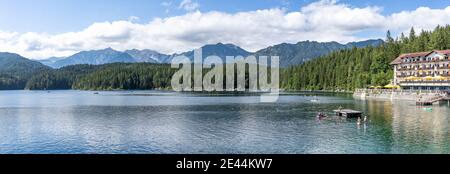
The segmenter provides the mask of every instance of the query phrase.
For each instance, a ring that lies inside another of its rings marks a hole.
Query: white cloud
[[[187,11],[193,11],[198,10],[198,9],[200,5],[196,2],[191,1],[193,0],[181,0],[183,1],[179,4],[179,8],[182,9],[186,10]]]
[[[386,18],[386,28],[389,28],[393,30],[402,31],[408,31],[413,26],[418,29],[422,29],[429,30],[434,29],[438,24],[443,25],[450,24],[450,6],[448,7],[442,7],[445,9],[431,9],[428,7],[420,7],[413,11],[404,11],[397,13],[391,15]]]
[[[190,12],[183,15],[164,18],[156,18],[144,24],[133,23],[133,20],[95,23],[83,30],[58,34],[34,33],[0,32],[0,51],[15,52],[31,58],[42,58],[54,56],[66,56],[83,50],[102,49],[108,47],[120,50],[133,49],[153,49],[165,53],[170,53],[186,51],[199,47],[205,44],[211,44],[220,42],[233,43],[251,51],[255,51],[265,47],[284,42],[293,43],[304,40],[331,41],[346,42],[365,39],[357,36],[359,32],[370,31],[378,31],[383,32],[389,29],[394,32],[408,31],[413,26],[419,29],[432,29],[439,24],[444,25],[450,23],[450,7],[439,9],[433,9],[422,7],[412,11],[404,11],[388,15],[383,15],[380,8],[370,6],[362,8],[358,8],[332,1],[319,1],[303,7],[296,11],[289,12],[279,8],[235,13],[215,12],[203,13],[199,11]]]

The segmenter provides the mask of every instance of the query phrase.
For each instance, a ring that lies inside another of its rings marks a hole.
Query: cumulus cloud
[[[444,7],[444,9],[431,9],[428,7],[420,7],[413,11],[404,11],[390,15],[390,16],[386,17],[386,23],[385,28],[389,28],[393,30],[404,31],[408,30],[412,26],[421,29],[429,30],[435,28],[439,24],[441,25],[450,24],[450,6],[448,7]]]
[[[382,15],[382,8],[370,6],[359,8],[329,0],[324,0],[309,4],[295,11],[288,11],[279,8],[233,13],[229,13],[213,11],[204,13],[197,10],[189,12],[184,15],[153,19],[147,23],[141,24],[135,23],[131,20],[95,23],[83,30],[57,34],[33,33],[0,32],[0,51],[6,51],[18,53],[31,58],[42,58],[54,56],[66,56],[84,50],[101,49],[109,47],[119,50],[123,50],[135,48],[140,49],[151,49],[166,53],[182,52],[196,48],[206,44],[211,44],[220,42],[236,44],[250,51],[255,51],[265,47],[284,42],[293,43],[304,40],[331,41],[346,42],[367,39],[358,37],[358,33],[366,31],[378,31],[383,32],[389,29],[394,32],[400,32],[407,31],[413,26],[419,29],[432,29],[436,26],[450,24],[450,7],[443,7],[443,9],[431,9],[427,7],[421,7],[411,11],[404,11],[388,15]]]

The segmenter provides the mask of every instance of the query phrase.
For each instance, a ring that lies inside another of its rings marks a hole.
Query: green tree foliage
[[[402,53],[418,52],[423,51],[450,49],[450,25],[445,26],[438,26],[432,31],[423,31],[417,36],[413,27],[408,37],[402,33],[399,39],[394,40],[391,36],[390,32],[388,31],[385,44],[376,47],[356,48],[337,51],[330,54],[298,66],[290,67],[282,71],[282,88],[290,90],[353,90],[356,88],[364,88],[370,86],[382,86],[388,84],[393,77],[393,70],[389,63],[391,62]]]
[[[149,89],[166,88],[170,88],[171,82],[171,78],[176,69],[171,69],[169,65],[163,64],[135,63],[134,64],[128,63],[116,63],[104,65],[96,71],[78,79],[73,83],[72,87],[73,89],[90,90],[103,90],[126,89]]]
[[[20,76],[15,76],[8,74],[1,74],[0,72],[0,90],[10,90],[23,89],[23,88],[25,85],[26,81],[23,77],[19,75]]]
[[[44,71],[52,69],[38,62],[32,61],[20,56],[21,55],[10,53],[6,53],[0,52],[0,90],[11,90],[24,89],[25,85],[30,77],[39,72]]]
[[[50,90],[67,89],[71,89],[74,82],[78,80],[82,77],[97,70],[103,66],[87,65],[72,65],[74,66],[69,66],[54,70],[50,70],[42,71],[33,76],[27,81],[25,89],[36,90]]]
[[[167,88],[170,86],[170,81],[175,69],[171,69],[169,65],[142,63],[112,63],[114,64],[96,65],[74,65],[55,70],[43,71],[30,78],[27,83],[26,89],[37,90],[73,89],[90,90],[105,90],[128,89],[144,89]]]

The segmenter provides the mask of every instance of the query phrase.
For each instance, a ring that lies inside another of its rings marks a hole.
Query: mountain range
[[[295,44],[291,44],[285,43],[273,46],[260,50],[255,53],[255,56],[280,56],[280,67],[286,67],[301,64],[312,59],[326,55],[334,51],[345,49],[349,49],[355,47],[362,48],[360,47],[375,46],[385,43],[380,39],[378,40],[369,40],[358,42],[352,42],[345,44],[341,44],[337,42],[327,42],[305,41],[299,42]]]
[[[167,64],[171,62],[174,57],[183,55],[193,60],[195,50],[189,51],[182,53],[169,55],[156,52],[152,50],[139,50],[135,49],[123,51],[118,51],[110,48],[99,50],[83,51],[68,57],[53,57],[43,60],[36,61],[26,58],[14,53],[0,52],[0,90],[23,89],[27,86],[33,87],[40,86],[44,86],[38,89],[52,89],[56,86],[60,87],[65,86],[60,89],[68,89],[73,81],[82,76],[104,66],[95,66],[106,64],[105,67],[109,65],[117,65],[112,63],[129,63],[148,62],[153,64],[132,64],[138,67],[158,67],[157,64]],[[358,47],[363,47],[382,44],[383,40],[369,40],[361,42],[354,42],[346,44],[340,44],[336,42],[327,42],[323,43],[319,42],[307,41],[299,42],[295,44],[289,44],[285,43],[273,46],[254,52],[250,52],[232,44],[225,44],[221,43],[201,46],[203,58],[213,55],[220,57],[224,59],[228,56],[247,56],[251,55],[260,56],[270,56],[275,55],[280,57],[280,67],[286,67],[296,65],[330,53],[337,50]],[[109,73],[120,71],[115,69],[110,68],[105,75]],[[165,76],[158,75],[152,78],[163,80]],[[167,73],[170,71],[162,67],[159,71]],[[72,79],[65,76],[75,77]],[[117,68],[122,66],[112,66]],[[119,64],[123,66],[128,64]]]
[[[13,53],[0,53],[0,72],[14,69],[18,72],[18,68],[26,71],[30,71],[36,68],[40,69],[44,68],[43,64],[55,68],[59,68],[71,65],[82,64],[87,64],[96,65],[121,62],[126,63],[144,62],[153,63],[170,63],[174,57],[183,55],[193,60],[194,54],[194,50],[182,53],[169,55],[160,53],[156,51],[147,49],[143,50],[132,49],[121,52],[111,48],[107,48],[102,50],[83,51],[68,57],[53,57],[44,60],[34,61]],[[325,42],[305,41],[294,44],[285,43],[268,47],[253,53],[245,50],[238,46],[231,44],[224,44],[222,43],[206,45],[201,48],[204,57],[215,55],[225,60],[226,56],[247,56],[251,55],[260,56],[280,56],[280,66],[284,67],[301,64],[312,59],[325,55],[336,50],[345,49],[356,47],[365,47],[370,45],[374,46],[382,44],[383,40],[379,39],[377,40],[371,40],[341,44],[337,42]],[[25,66],[18,66],[20,65],[27,65]]]
[[[327,42],[305,41],[299,42],[295,44],[284,43],[259,50],[255,52],[250,52],[245,50],[238,46],[231,44],[224,44],[222,43],[206,45],[201,47],[203,56],[203,58],[213,55],[219,56],[224,59],[228,56],[243,56],[245,57],[250,55],[261,56],[280,56],[280,67],[286,67],[301,64],[306,61],[322,56],[337,50],[346,49],[356,47],[376,46],[382,44],[384,40],[378,39],[376,40],[369,40],[358,42],[352,42],[345,44],[341,44],[337,42]],[[194,54],[194,50],[176,54],[163,54],[156,51],[147,49],[141,50],[133,49],[122,52],[109,48],[101,50],[83,51],[68,57],[63,58],[57,57],[41,60],[38,61],[53,68],[60,68],[66,66],[78,64],[87,64],[96,65],[121,62],[126,63],[144,62],[153,63],[170,63],[174,57],[183,55],[193,60]]]

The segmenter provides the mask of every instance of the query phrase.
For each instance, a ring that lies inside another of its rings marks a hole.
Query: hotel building
[[[422,90],[450,90],[450,61],[449,57],[450,53],[450,50],[434,50],[434,51],[403,54],[396,58],[391,64],[394,68],[394,77],[393,84],[399,86],[403,89]]]

